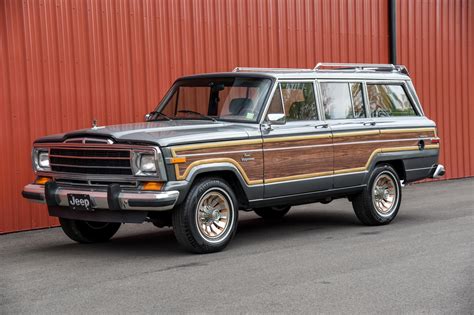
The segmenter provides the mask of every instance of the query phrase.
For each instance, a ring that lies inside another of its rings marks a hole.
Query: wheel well
[[[193,183],[197,180],[204,177],[218,177],[224,179],[233,189],[238,201],[239,205],[239,209],[247,209],[249,204],[247,196],[242,186],[240,181],[235,173],[231,171],[210,171],[208,172],[200,173],[194,178]]]
[[[389,164],[397,173],[397,174],[401,181],[402,180],[406,181],[406,174],[404,164],[402,160],[394,160],[390,161],[386,161],[378,162],[376,165],[376,166],[382,164]]]

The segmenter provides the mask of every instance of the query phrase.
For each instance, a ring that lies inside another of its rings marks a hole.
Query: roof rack
[[[270,68],[248,67],[237,67],[233,69],[233,72],[304,72],[327,71],[352,71],[361,72],[365,71],[372,72],[397,72],[409,75],[408,71],[405,66],[401,65],[385,64],[376,64],[354,63],[318,63],[313,69],[291,68]]]
[[[250,67],[235,67],[232,72],[312,72],[315,70],[313,69],[293,68],[270,68]]]
[[[409,75],[409,74],[405,66],[401,65],[385,64],[376,64],[354,63],[318,63],[313,70],[316,71],[332,71],[342,70],[365,71],[369,71],[392,72],[399,72],[404,74]]]

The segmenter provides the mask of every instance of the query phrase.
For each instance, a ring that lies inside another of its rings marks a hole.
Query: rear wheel
[[[389,164],[382,164],[374,169],[370,177],[367,187],[353,199],[352,203],[356,215],[361,222],[367,225],[381,225],[390,223],[396,216],[399,210],[402,196],[400,180],[395,170]]]
[[[82,243],[94,243],[103,242],[109,240],[117,232],[121,225],[121,223],[111,223],[105,222],[85,221],[62,218],[59,218],[60,223],[63,230],[66,235],[71,239],[77,242]]]
[[[291,207],[292,206],[273,206],[275,207],[270,207],[258,208],[254,209],[255,213],[264,219],[269,220],[275,220],[280,219],[288,213]]]
[[[185,200],[180,207],[174,210],[172,218],[174,232],[178,241],[183,247],[192,252],[199,253],[207,253],[220,251],[226,247],[233,237],[236,231],[238,218],[238,205],[236,197],[233,191],[227,182],[220,178],[209,178],[201,178],[194,184]]]

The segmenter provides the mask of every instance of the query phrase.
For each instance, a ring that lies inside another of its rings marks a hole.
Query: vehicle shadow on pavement
[[[240,218],[236,236],[231,244],[231,248],[260,247],[264,244],[277,244],[293,236],[297,237],[302,234],[311,234],[307,236],[316,237],[321,236],[322,239],[329,239],[342,233],[354,235],[354,228],[359,235],[369,235],[382,233],[372,227],[361,225],[352,212],[331,210],[300,210],[292,212],[279,221],[267,221],[248,213],[242,213]],[[151,256],[155,257],[184,256],[190,255],[180,248],[171,228],[156,229],[156,232],[151,232],[150,227],[146,227],[144,232],[139,231],[142,226],[137,226],[115,236],[111,241],[97,244],[78,244],[71,241],[64,236],[60,243],[35,247],[32,251],[50,254],[80,256],[84,255],[119,256]],[[410,215],[397,218],[396,222],[418,220]]]

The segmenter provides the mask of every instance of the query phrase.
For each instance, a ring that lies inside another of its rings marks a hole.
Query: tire
[[[174,210],[172,215],[173,229],[178,243],[187,250],[196,253],[208,253],[222,251],[229,243],[235,234],[238,220],[238,204],[236,196],[232,189],[226,181],[220,178],[210,177],[205,177],[197,180],[193,185],[184,201],[179,207]]]
[[[396,216],[399,210],[402,198],[402,193],[400,180],[395,170],[389,164],[381,164],[374,169],[371,174],[367,185],[364,190],[353,198],[352,203],[354,211],[357,217],[363,224],[370,225],[382,225],[390,223]]]
[[[261,217],[266,220],[277,220],[283,218],[289,211],[291,207],[292,206],[277,206],[273,207],[269,207],[259,208],[254,209],[254,212]]]
[[[60,223],[63,230],[66,235],[71,239],[77,242],[82,243],[95,243],[108,241],[111,237],[115,235],[122,223],[115,223],[99,222],[76,220],[63,218],[59,218]]]

